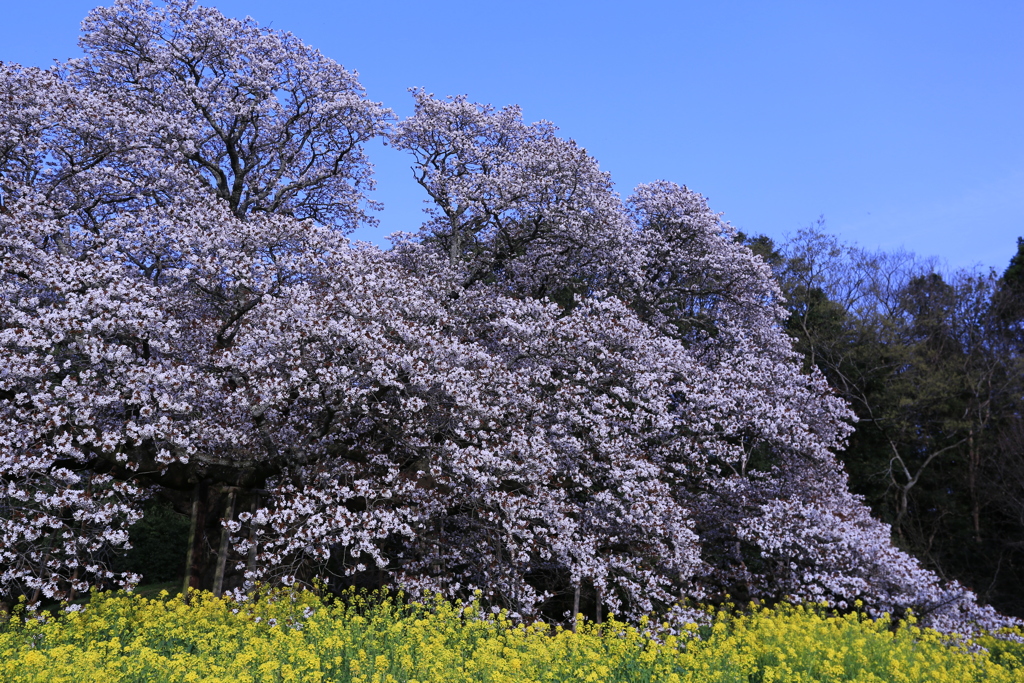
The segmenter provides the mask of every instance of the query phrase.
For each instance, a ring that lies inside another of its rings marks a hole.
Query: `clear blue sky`
[[[289,31],[359,74],[370,96],[406,116],[412,109],[407,87],[421,86],[438,95],[466,94],[474,101],[522,105],[527,120],[548,119],[589,150],[611,174],[623,196],[638,183],[667,178],[706,194],[713,208],[743,231],[781,237],[825,215],[830,231],[866,247],[905,248],[944,259],[952,268],[980,264],[1003,271],[1024,228],[1024,0],[804,2],[576,1],[565,0],[344,2],[317,0],[206,0],[229,16],[251,16],[262,24]],[[76,55],[78,23],[98,0],[4,1],[0,60],[40,66]],[[379,231],[362,231],[356,236],[383,244],[385,233],[419,227],[422,194],[411,181],[405,156],[374,145],[380,199],[386,204]]]

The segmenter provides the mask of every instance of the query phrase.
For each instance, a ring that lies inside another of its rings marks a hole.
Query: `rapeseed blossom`
[[[242,602],[192,592],[189,602],[163,594],[155,600],[124,593],[96,593],[84,610],[33,618],[20,608],[0,630],[0,681],[43,683],[102,681],[245,683],[270,682],[421,683],[627,682],[708,683],[715,681],[780,681],[1007,682],[1024,680],[1024,647],[1007,640],[958,641],[910,622],[896,627],[887,619],[872,620],[857,614],[837,616],[814,607],[751,608],[747,613],[708,612],[706,621],[669,628],[646,621],[636,627],[612,618],[600,625],[582,621],[575,633],[543,623],[523,624],[474,604],[464,607],[435,597],[410,605],[391,595],[350,593],[340,600],[326,600],[309,591],[273,591]]]

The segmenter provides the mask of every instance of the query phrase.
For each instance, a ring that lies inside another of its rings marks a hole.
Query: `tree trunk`
[[[220,597],[223,592],[223,584],[228,552],[229,550],[230,530],[227,526],[227,523],[233,520],[236,496],[236,491],[233,489],[229,491],[225,512],[222,522],[221,535],[217,558],[216,570],[214,578],[213,591],[215,596]]]
[[[980,454],[975,442],[973,428],[970,432],[968,443],[969,459],[969,488],[971,503],[971,509],[974,540],[977,544],[981,544],[980,521],[980,502],[977,487],[977,476],[980,465]]]
[[[185,577],[182,592],[187,601],[189,588],[200,590],[202,581],[203,555],[206,543],[206,517],[208,504],[207,497],[207,485],[205,480],[197,479],[193,490],[189,544],[186,562]]]
[[[573,606],[572,625],[572,630],[574,634],[577,630],[577,624],[580,606],[580,581],[576,581]]]
[[[39,563],[38,574],[41,577],[45,575],[45,568],[50,556],[50,550],[53,544],[54,538],[53,534],[48,534],[44,546],[44,554]],[[40,600],[42,595],[41,588],[37,586],[34,590],[27,604],[34,605]]]
[[[248,552],[245,574],[248,575],[255,570],[257,550],[256,545],[256,525],[254,520],[250,519],[249,526],[249,536],[250,546]],[[260,495],[257,491],[253,496],[251,507],[251,515],[255,516],[260,504]],[[248,579],[243,578],[243,582]]]

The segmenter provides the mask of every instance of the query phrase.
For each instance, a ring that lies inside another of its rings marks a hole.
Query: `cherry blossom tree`
[[[0,143],[0,204],[3,223],[3,426],[7,491],[4,551],[4,583],[21,581],[49,596],[84,586],[86,575],[111,578],[101,562],[106,546],[125,543],[123,527],[135,518],[128,505],[153,487],[191,489],[202,517],[207,486],[256,488],[293,453],[265,452],[260,409],[229,398],[241,379],[217,358],[227,356],[241,323],[269,297],[285,296],[291,283],[314,286],[322,253],[339,247],[340,234],[361,219],[362,188],[371,186],[360,144],[381,131],[389,111],[366,99],[354,76],[291,36],[233,20],[189,2],[171,2],[159,8],[143,2],[121,2],[88,16],[82,41],[87,57],[48,71],[4,65]],[[107,490],[124,494],[98,512]]]
[[[84,20],[81,44],[88,57],[67,64],[72,83],[100,97],[126,101],[127,106],[146,120],[152,144],[178,166],[188,167],[239,219],[254,213],[273,213],[351,229],[366,219],[364,191],[374,186],[361,143],[380,133],[390,111],[366,99],[355,75],[289,34],[261,28],[252,20],[238,21],[186,0],[173,0],[158,8],[147,0],[121,0],[109,8],[97,8]]]
[[[600,279],[609,289],[580,289],[589,300],[621,301],[642,326],[662,339],[660,351],[647,357],[643,367],[665,369],[658,391],[666,402],[655,411],[663,428],[639,430],[646,438],[629,460],[652,463],[657,481],[668,484],[677,510],[688,518],[701,543],[700,563],[692,564],[692,574],[664,572],[661,576],[685,577],[689,594],[710,595],[725,593],[775,600],[784,595],[848,605],[859,599],[878,612],[917,609],[935,623],[962,623],[968,613],[990,625],[1000,623],[992,611],[977,610],[970,593],[955,585],[943,587],[912,558],[891,546],[888,528],[872,520],[862,502],[852,496],[834,454],[849,433],[851,416],[817,372],[807,375],[784,332],[780,292],[766,264],[739,243],[735,232],[711,212],[701,196],[667,182],[641,186],[627,204],[632,236],[625,251],[612,246],[590,262],[606,264],[618,277]],[[480,141],[474,153],[483,158],[499,147],[506,156],[475,165],[450,162],[464,157],[457,143],[449,156],[432,151],[433,138],[413,149],[418,164],[413,171],[439,207],[423,227],[423,245],[460,268],[447,238],[467,213],[476,221],[475,188],[487,185],[487,197],[514,196],[515,170],[527,165],[528,155],[518,158],[515,144],[500,136]],[[417,93],[417,114],[399,130],[465,130],[464,121],[473,120],[473,131],[521,127],[516,110],[496,111],[458,99],[440,102]],[[609,601],[622,594],[654,596],[657,592],[621,590],[629,581],[599,566],[571,577],[576,586],[583,576],[593,583],[596,599]],[[829,534],[803,533],[806,517],[787,516],[789,528],[776,525],[777,516],[788,509],[816,510],[834,520],[850,520]],[[512,259],[545,274],[544,264],[522,257],[550,235],[520,234]],[[477,251],[486,255],[500,243],[497,230],[472,232]],[[477,280],[473,287],[492,296],[507,289],[508,279]],[[592,379],[588,387],[615,385],[622,371],[602,380]],[[799,559],[781,552],[789,543],[802,549]],[[639,262],[623,258],[622,251],[639,254]],[[592,557],[600,558],[604,549],[597,545]],[[410,137],[400,137],[397,144],[410,145]],[[513,290],[530,297],[530,289]],[[448,192],[451,187],[475,189]]]
[[[492,106],[472,103],[462,96],[440,100],[421,90],[415,90],[415,114],[395,127],[389,139],[396,148],[409,151],[414,158],[413,176],[431,198],[430,219],[421,229],[422,237],[448,256],[451,262],[465,271],[464,284],[501,281],[508,288],[538,298],[546,296],[568,303],[574,294],[621,281],[635,266],[630,223],[626,220],[608,174],[601,171],[596,161],[572,141],[559,138],[549,122],[523,123],[519,107],[510,106],[496,112]]]
[[[818,374],[806,374],[784,331],[779,290],[768,269],[697,194],[668,182],[643,185],[623,203],[593,159],[548,123],[525,124],[517,108],[500,109],[415,92],[415,115],[388,130],[391,143],[412,153],[414,177],[433,201],[426,224],[387,251],[347,242],[344,232],[365,218],[370,171],[359,145],[386,128],[390,112],[366,99],[353,76],[292,37],[179,0],[160,6],[126,0],[92,12],[84,24],[85,58],[48,71],[6,65],[0,85],[0,482],[2,585],[56,597],[114,577],[104,559],[124,544],[142,500],[163,491],[185,491],[192,503],[191,583],[223,589],[226,575],[293,583],[324,576],[463,597],[475,590],[524,616],[575,611],[582,603],[634,617],[684,598],[826,599],[840,608],[859,598],[875,610],[923,609],[936,624],[999,623],[958,586],[943,586],[898,549],[849,489],[835,457],[851,430],[851,414]],[[199,555],[209,546],[216,560],[203,573]]]

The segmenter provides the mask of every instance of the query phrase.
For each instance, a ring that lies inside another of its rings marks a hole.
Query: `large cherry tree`
[[[46,71],[5,64],[0,85],[0,576],[4,588],[61,597],[99,581],[122,580],[107,566],[150,495],[189,500],[192,522],[189,581],[217,589],[262,579],[292,584],[320,577],[465,595],[475,590],[525,616],[591,608],[636,616],[686,598],[826,599],[841,608],[859,599],[877,611],[913,608],[947,629],[999,622],[959,586],[945,586],[890,543],[889,533],[850,492],[835,456],[851,429],[851,414],[818,374],[805,374],[784,330],[780,294],[769,270],[695,192],[668,182],[643,185],[624,203],[593,158],[547,123],[527,124],[518,112],[415,91],[415,114],[401,123],[365,96],[354,76],[293,37],[180,0],[160,5],[124,0],[92,12],[83,24],[85,57]],[[361,144],[382,133],[413,157],[413,176],[433,202],[428,222],[386,251],[347,242],[344,234],[366,217],[372,180]]]
[[[342,247],[341,235],[364,218],[363,189],[372,187],[361,144],[381,132],[390,112],[367,98],[353,75],[289,35],[234,20],[190,3],[123,2],[93,11],[84,23],[84,57],[47,71],[4,65],[0,146],[2,273],[3,419],[5,498],[4,579],[51,595],[86,586],[88,576],[107,577],[105,545],[124,545],[124,526],[137,516],[129,504],[155,487],[192,491],[195,517],[205,520],[210,488],[260,489],[267,476],[303,453],[277,452],[266,438],[262,411],[241,397],[254,387],[229,360],[240,326],[266,306],[316,286],[329,255]],[[204,525],[196,524],[194,574],[199,573]]]

